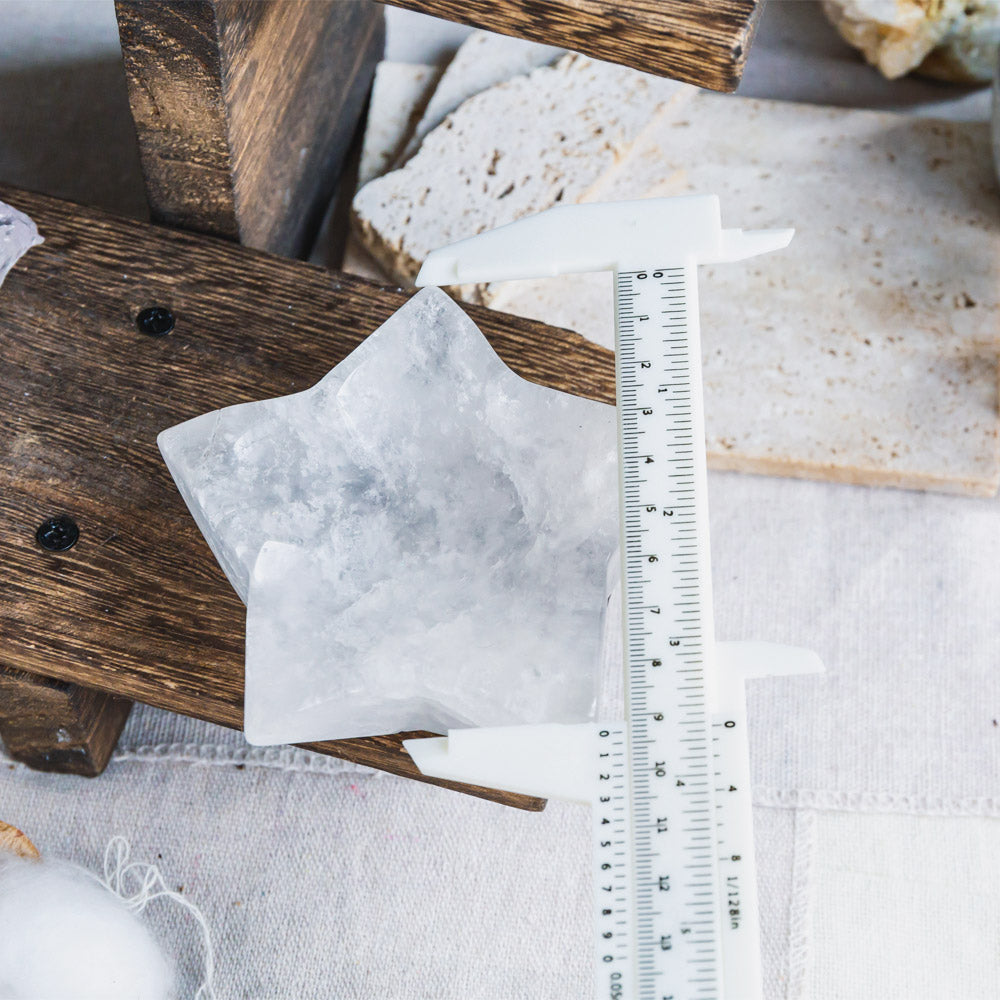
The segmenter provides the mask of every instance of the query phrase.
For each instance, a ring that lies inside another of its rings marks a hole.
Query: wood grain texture
[[[153,219],[183,228],[226,237],[260,249],[295,257],[308,250],[334,189],[344,157],[360,117],[384,38],[382,11],[376,4],[353,0],[115,0],[131,105]]]
[[[50,679],[0,667],[0,737],[11,757],[35,769],[95,777],[104,770],[131,709],[132,701],[62,681]]]
[[[764,0],[502,0],[383,0],[394,5],[502,33],[571,49],[606,61],[623,64],[718,91],[730,92],[737,88]]]
[[[6,576],[0,611],[0,664],[82,685],[233,727],[242,723],[244,608],[222,573],[175,488],[156,447],[155,434],[168,426],[220,406],[291,393],[311,386],[404,302],[409,294],[302,263],[257,253],[228,242],[123,220],[43,196],[0,187],[0,198],[32,216],[47,242],[29,252],[6,279],[0,312],[0,401],[0,560]],[[611,404],[614,399],[614,355],[572,333],[480,308],[466,308],[505,362],[531,380]],[[313,746],[317,750],[420,779],[397,735]],[[34,541],[35,527],[44,517],[62,513],[73,515],[82,533],[75,547],[64,553],[43,552]],[[177,325],[170,335],[152,339],[135,328],[136,313],[153,304],[173,309]],[[542,801],[463,786],[463,790],[527,808],[541,808]]]

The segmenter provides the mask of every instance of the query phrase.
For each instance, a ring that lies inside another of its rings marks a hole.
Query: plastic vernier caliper
[[[609,1000],[760,1000],[761,973],[745,694],[747,678],[823,671],[819,657],[805,650],[764,643],[716,643],[713,629],[697,280],[697,265],[738,261],[787,246],[793,230],[723,230],[715,195],[615,203],[560,206],[430,253],[416,284],[448,285],[607,270],[614,272],[626,715],[624,722],[451,730],[447,737],[410,740],[404,745],[423,774],[529,794],[587,802],[593,807],[595,922],[595,997]]]

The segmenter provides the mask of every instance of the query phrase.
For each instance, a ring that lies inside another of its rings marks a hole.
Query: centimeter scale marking
[[[688,265],[616,273],[617,382],[619,406],[620,496],[623,527],[623,612],[625,636],[626,726],[599,730],[599,794],[594,816],[597,916],[598,996],[614,1000],[723,1000],[719,860],[739,860],[741,855],[724,855],[723,817],[714,805],[723,778],[710,704],[715,695],[711,656],[714,643],[712,613],[696,273],[693,261]],[[717,720],[718,729],[734,728],[736,720]],[[732,877],[729,902],[736,900],[737,877]]]

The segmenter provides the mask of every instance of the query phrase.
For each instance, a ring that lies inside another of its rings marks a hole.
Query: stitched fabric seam
[[[157,744],[116,751],[112,757],[112,763],[158,762],[185,763],[200,765],[259,767],[303,773],[345,773],[376,776],[387,773],[357,763],[289,746],[277,747],[231,747],[214,744]]]
[[[227,746],[223,744],[162,743],[115,750],[111,763],[182,763],[201,765],[259,767],[305,773],[347,773],[376,777],[386,773],[360,764],[288,746],[274,747]],[[978,797],[948,798],[941,796],[884,792],[851,792],[817,789],[789,789],[754,787],[753,804],[759,807],[881,813],[901,813],[921,815],[995,817],[1000,819],[1000,797]],[[0,753],[0,758],[17,767],[24,766]]]
[[[838,811],[884,813],[905,813],[922,815],[1000,817],[1000,797],[984,797],[946,798],[942,796],[872,792],[849,792],[829,790],[753,788],[753,802],[755,806]]]
[[[812,868],[816,837],[816,812],[806,809],[798,809],[795,814],[795,827],[793,857],[792,890],[788,914],[789,930],[787,959],[788,971],[786,990],[786,1000],[806,1000],[806,994],[812,932],[811,896],[812,892]]]

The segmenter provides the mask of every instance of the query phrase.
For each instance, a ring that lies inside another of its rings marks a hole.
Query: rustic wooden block
[[[104,770],[131,709],[131,700],[86,689],[67,682],[40,677],[0,667],[0,736],[10,756],[38,770],[77,774],[90,777],[97,776]]]
[[[148,195],[154,219],[179,227],[231,238],[258,249],[293,256],[307,252],[334,190],[343,159],[365,104],[376,61],[381,57],[384,42],[383,9],[374,3],[315,0],[115,0],[122,51]]]
[[[409,294],[303,263],[261,254],[228,242],[151,226],[0,186],[0,198],[33,216],[46,240],[15,267],[0,293],[0,399],[0,563],[5,567],[5,599],[0,605],[0,661],[9,666],[235,727],[242,723],[244,611],[179,496],[155,445],[158,431],[216,407],[295,392],[313,384],[403,303]],[[527,379],[609,403],[614,401],[614,355],[564,330],[474,307],[466,307],[503,359]],[[312,746],[324,752],[422,780],[396,735]],[[37,524],[51,514],[70,514],[79,525],[80,539],[68,552],[44,552],[34,539]],[[151,305],[170,309],[176,321],[172,333],[158,337],[139,331],[136,316]],[[461,790],[525,808],[542,808],[541,800],[465,786]]]
[[[393,5],[498,32],[571,49],[610,62],[619,63],[714,90],[729,92],[737,88],[764,0],[502,0],[382,0]]]

